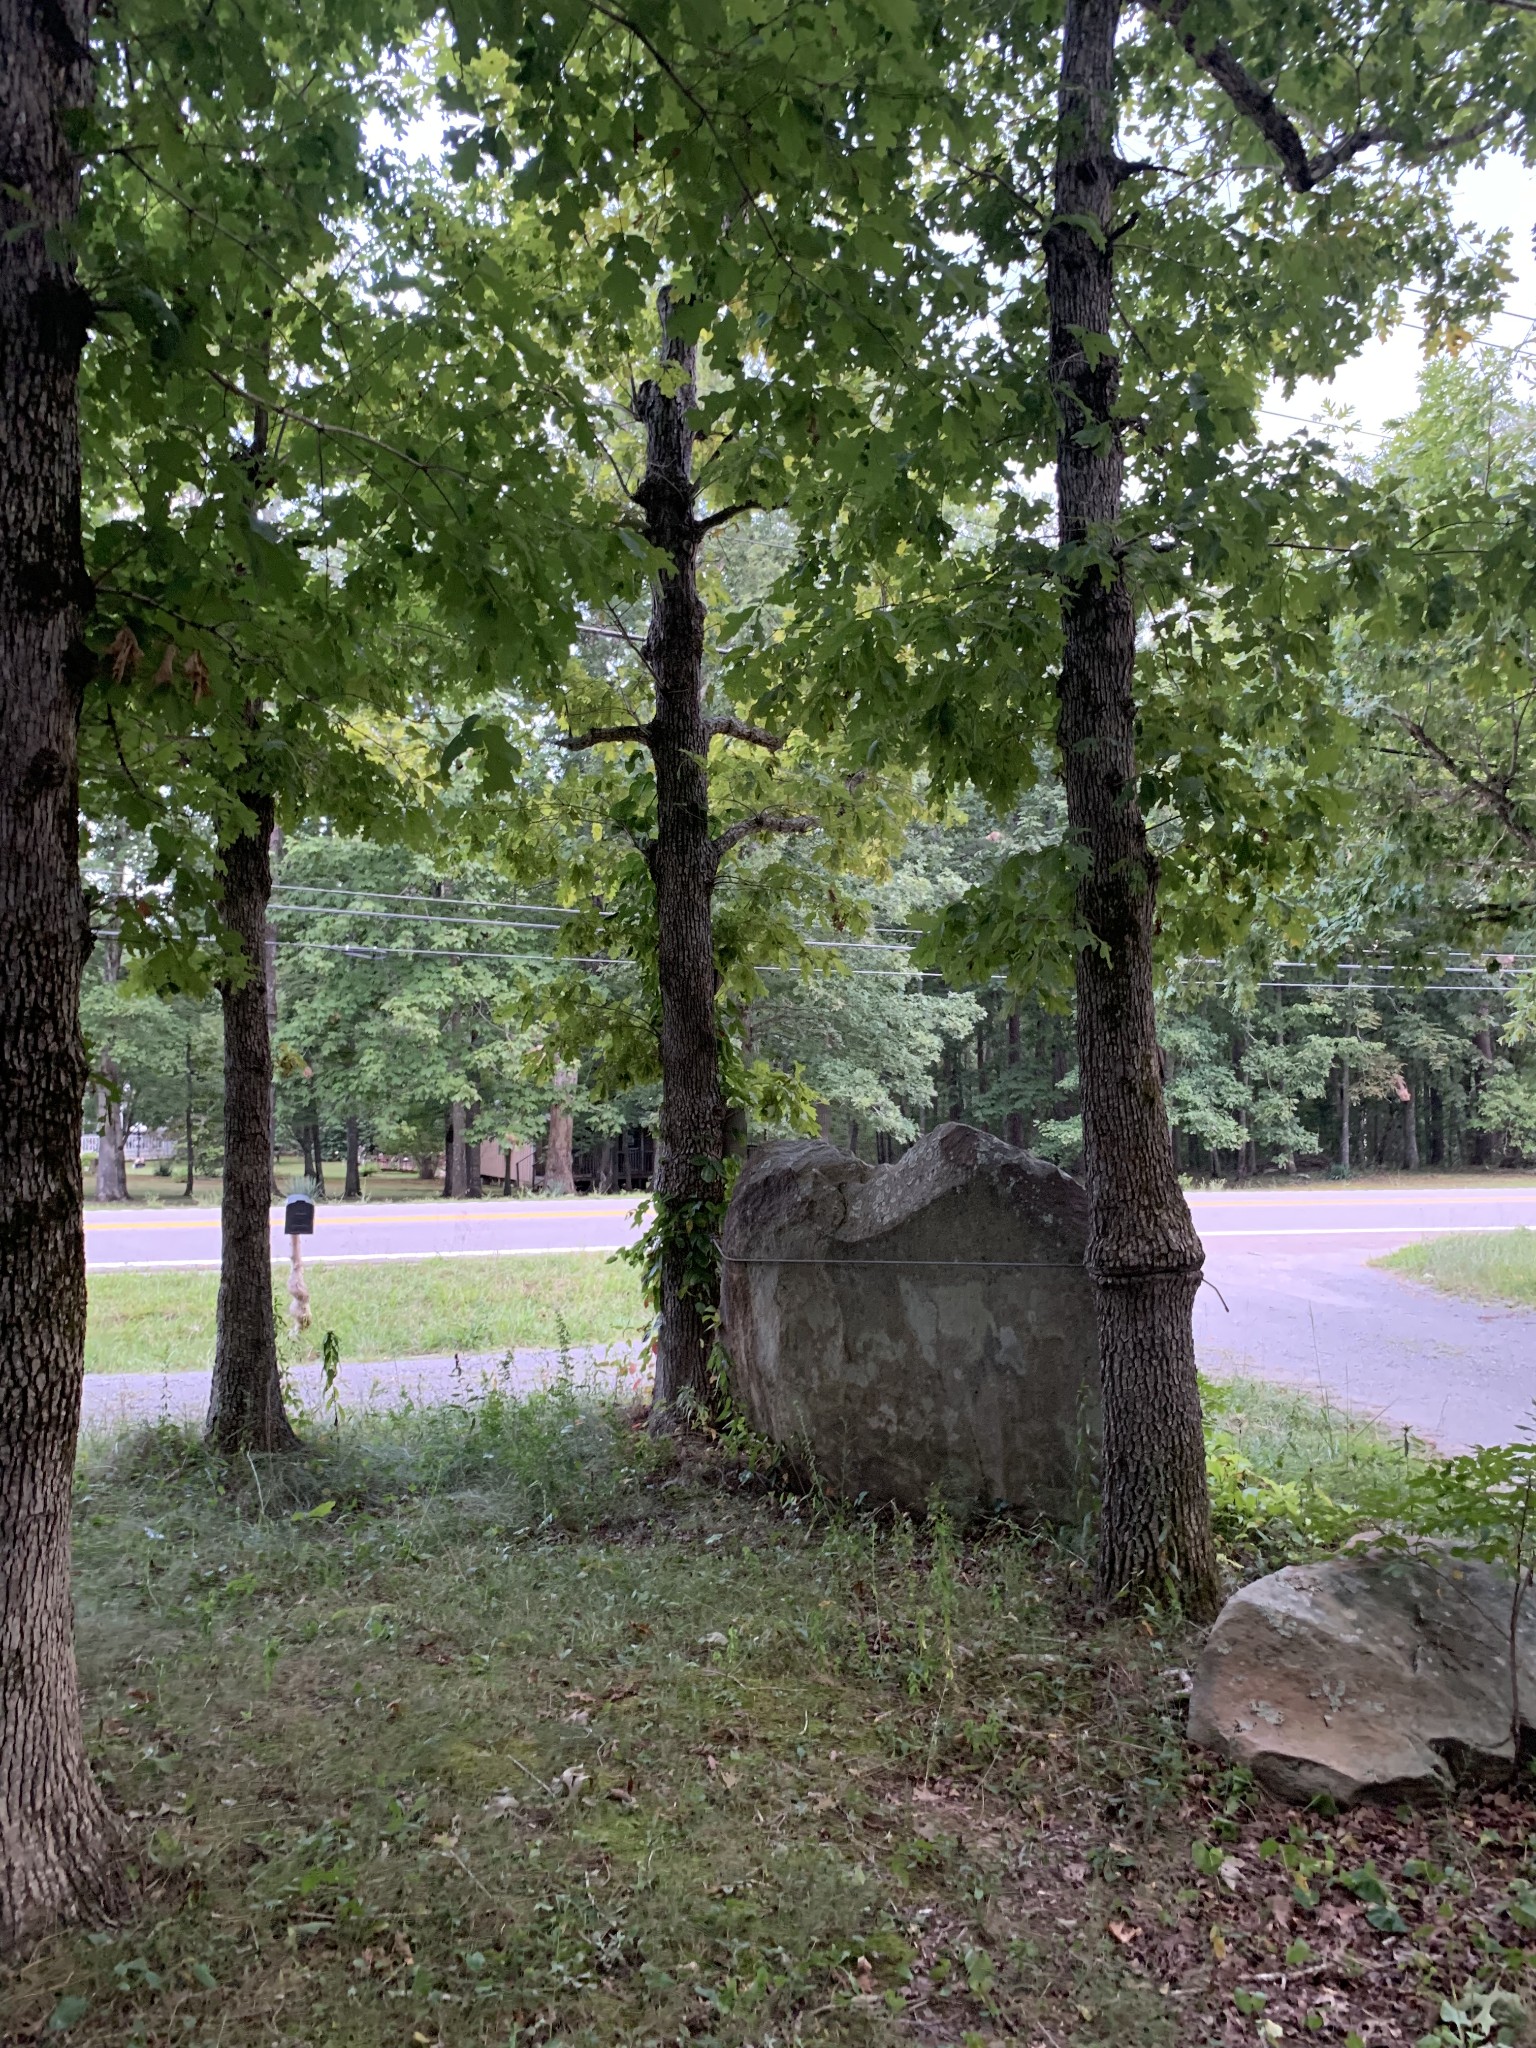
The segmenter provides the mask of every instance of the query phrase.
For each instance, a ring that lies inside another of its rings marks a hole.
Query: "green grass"
[[[320,1259],[306,1265],[313,1321],[303,1341],[284,1352],[296,1362],[319,1357],[324,1332],[335,1331],[343,1361],[556,1345],[559,1321],[573,1346],[601,1346],[634,1338],[647,1323],[635,1269],[599,1254],[553,1254],[514,1257],[328,1264]],[[91,1372],[131,1372],[205,1368],[211,1364],[218,1275],[211,1271],[97,1273],[89,1276],[86,1369]],[[287,1269],[277,1268],[272,1281],[280,1331],[286,1331]]]
[[[1006,1524],[973,1532],[827,1511],[781,1494],[723,1449],[654,1442],[617,1409],[585,1409],[562,1387],[526,1400],[344,1420],[299,1455],[224,1468],[169,1423],[87,1453],[78,1485],[75,1545],[79,1652],[90,1746],[127,1831],[137,1902],[121,1927],[61,1934],[0,1978],[4,2038],[92,2048],[528,2048],[789,2048],[1179,2047],[1253,2040],[1259,2010],[1289,2039],[1381,2041],[1384,2015],[1416,2040],[1467,1982],[1519,1981],[1523,1938],[1500,1913],[1521,1868],[1522,1807],[1474,1798],[1408,1822],[1370,1813],[1331,1820],[1266,1811],[1244,1779],[1184,1746],[1175,1671],[1198,1647],[1172,1620],[1095,1617],[1076,1549]],[[1411,1942],[1376,1933],[1327,1874],[1371,1862],[1405,1917]],[[1243,1391],[1243,1425],[1255,1456],[1304,1434]],[[1325,1910],[1291,1904],[1275,1834]]]
[[[1458,1234],[1411,1244],[1372,1262],[1378,1266],[1434,1286],[1437,1290],[1472,1300],[1504,1302],[1520,1306],[1536,1306],[1536,1230],[1520,1229],[1504,1232]]]

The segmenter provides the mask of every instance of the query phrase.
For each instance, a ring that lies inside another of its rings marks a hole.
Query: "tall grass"
[[[1525,1228],[1504,1232],[1458,1234],[1408,1245],[1373,1262],[1380,1267],[1435,1287],[1439,1291],[1473,1300],[1504,1302],[1519,1306],[1536,1306],[1536,1230]]]

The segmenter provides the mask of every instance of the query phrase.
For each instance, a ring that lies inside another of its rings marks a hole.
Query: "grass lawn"
[[[1522,1306],[1536,1306],[1536,1230],[1521,1229],[1505,1232],[1460,1234],[1412,1244],[1374,1261],[1376,1265],[1426,1283],[1446,1293],[1482,1301],[1500,1301]]]
[[[1498,2029],[1435,2032],[1441,2002],[1523,1983],[1527,1801],[1490,1791],[1424,1812],[1294,1813],[1183,1742],[1179,1674],[1198,1646],[1172,1621],[1095,1618],[1075,1546],[1004,1525],[973,1532],[832,1512],[783,1494],[725,1450],[656,1444],[617,1410],[583,1410],[561,1389],[526,1400],[345,1421],[296,1457],[222,1470],[171,1424],[89,1454],[77,1493],[78,1642],[91,1747],[128,1832],[138,1897],[124,1926],[57,1936],[0,1979],[0,2031],[8,2042],[67,2038],[71,2048],[421,2048],[844,2044],[849,2048],[1206,2048],[1258,2041],[1491,2043]],[[1269,1444],[1347,1498],[1340,1435],[1243,1389],[1224,1416],[1256,1462]]]
[[[601,1346],[635,1337],[646,1325],[635,1269],[598,1253],[363,1263],[305,1262],[314,1322],[296,1347],[286,1340],[287,1268],[274,1269],[273,1290],[286,1356],[296,1363],[318,1358],[325,1331],[335,1331],[343,1361],[556,1345],[561,1321],[573,1346]],[[117,1372],[205,1368],[211,1365],[218,1275],[214,1272],[168,1270],[89,1274],[86,1371]]]

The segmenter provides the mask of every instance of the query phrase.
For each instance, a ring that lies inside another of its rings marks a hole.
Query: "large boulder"
[[[1298,1803],[1326,1793],[1342,1806],[1368,1796],[1392,1800],[1447,1789],[1459,1780],[1505,1776],[1516,1757],[1514,1725],[1536,1726],[1536,1618],[1522,1612],[1517,1648],[1518,1700],[1510,1671],[1511,1581],[1487,1565],[1437,1550],[1407,1555],[1359,1555],[1282,1570],[1242,1588],[1222,1609],[1198,1663],[1189,1707],[1190,1738],[1248,1767],[1271,1790]]]
[[[836,1494],[920,1510],[940,1499],[960,1514],[996,1506],[1066,1520],[1083,1507],[1097,1422],[1097,1350],[1091,1286],[1083,1265],[1089,1217],[1083,1188],[1059,1169],[975,1129],[949,1123],[922,1137],[897,1164],[872,1167],[820,1140],[775,1143],[750,1160],[737,1183],[724,1225],[723,1336],[735,1397],[751,1422]]]

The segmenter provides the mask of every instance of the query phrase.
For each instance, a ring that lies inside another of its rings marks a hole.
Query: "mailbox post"
[[[301,1239],[314,1232],[314,1204],[306,1195],[295,1195],[288,1200],[285,1207],[285,1228],[290,1244],[290,1272],[288,1284],[290,1328],[296,1337],[311,1321],[309,1294],[303,1273]]]

